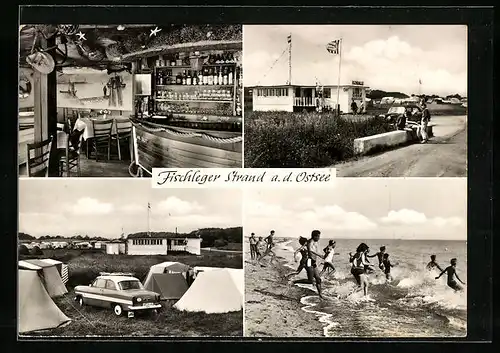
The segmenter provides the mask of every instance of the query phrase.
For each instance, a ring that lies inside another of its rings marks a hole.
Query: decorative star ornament
[[[78,40],[82,41],[86,40],[85,35],[85,34],[80,31],[79,32],[75,34],[78,36]]]
[[[159,33],[162,30],[157,27],[156,26],[154,30],[151,30],[151,32],[149,36],[152,37],[153,35],[156,36],[158,32]]]

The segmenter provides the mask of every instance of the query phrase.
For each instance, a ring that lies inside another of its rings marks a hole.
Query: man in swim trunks
[[[390,272],[391,271],[391,267],[394,267],[394,265],[392,265],[389,259],[389,254],[387,253],[386,252],[383,256],[383,261],[384,271],[386,278],[387,281],[391,281],[393,280],[392,276]]]
[[[437,264],[436,259],[436,255],[432,255],[430,256],[431,260],[427,265],[426,268],[428,270],[432,270],[435,266],[439,271],[443,271],[441,267]]]
[[[367,258],[372,258],[376,256],[377,256],[379,263],[379,268],[382,270],[384,270],[383,260],[386,248],[385,246],[381,246],[380,249],[380,251],[373,255],[366,255]]]
[[[255,236],[255,233],[251,233],[251,235],[249,239],[250,247],[251,258],[252,260],[256,258],[257,254],[257,248],[256,250],[257,240]]]
[[[321,278],[318,271],[317,266],[317,257],[323,257],[319,253],[318,249],[319,245],[320,236],[321,232],[318,230],[313,230],[311,234],[311,238],[307,241],[308,258],[307,262],[306,269],[310,283],[312,283],[314,278],[318,292],[319,297],[323,299],[321,288]]]
[[[458,276],[456,272],[456,268],[457,260],[456,258],[452,258],[450,261],[450,266],[449,266],[438,275],[440,276],[435,277],[435,279],[439,279],[446,271],[447,275],[447,284],[448,286],[456,291],[458,291],[462,290],[462,288],[454,279],[455,276],[464,286],[465,284]]]
[[[272,249],[273,249],[275,245],[274,241],[274,237],[275,231],[273,230],[271,230],[270,235],[265,238],[264,240],[267,244],[266,250],[265,251],[257,260],[260,264],[260,260],[266,256],[270,254],[272,255],[271,262],[276,259],[276,255]]]

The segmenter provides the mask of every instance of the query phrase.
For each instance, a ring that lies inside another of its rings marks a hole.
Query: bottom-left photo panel
[[[234,337],[243,335],[244,282],[242,248],[242,191],[238,189],[152,189],[150,179],[72,179],[19,179],[18,286],[18,338],[69,337],[101,336],[106,337]]]

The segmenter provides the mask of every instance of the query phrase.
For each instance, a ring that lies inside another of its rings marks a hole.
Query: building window
[[[263,89],[257,89],[257,96],[262,97],[281,97],[288,96],[288,89],[286,88],[267,88]]]
[[[326,98],[331,98],[331,89],[329,88],[324,88],[323,91],[323,97]]]
[[[360,88],[356,87],[354,88],[353,89],[353,98],[361,98],[362,96],[362,92]]]

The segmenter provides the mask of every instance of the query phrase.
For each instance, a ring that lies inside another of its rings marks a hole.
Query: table
[[[92,119],[88,118],[78,118],[75,123],[74,129],[81,130],[79,131],[84,130],[82,137],[83,140],[87,140],[93,138],[94,136],[94,132],[93,128]],[[115,135],[117,134],[116,129],[116,124],[112,123],[112,128],[111,135]],[[113,117],[109,117],[109,119],[113,119]],[[104,119],[102,120],[106,120],[108,119]]]

